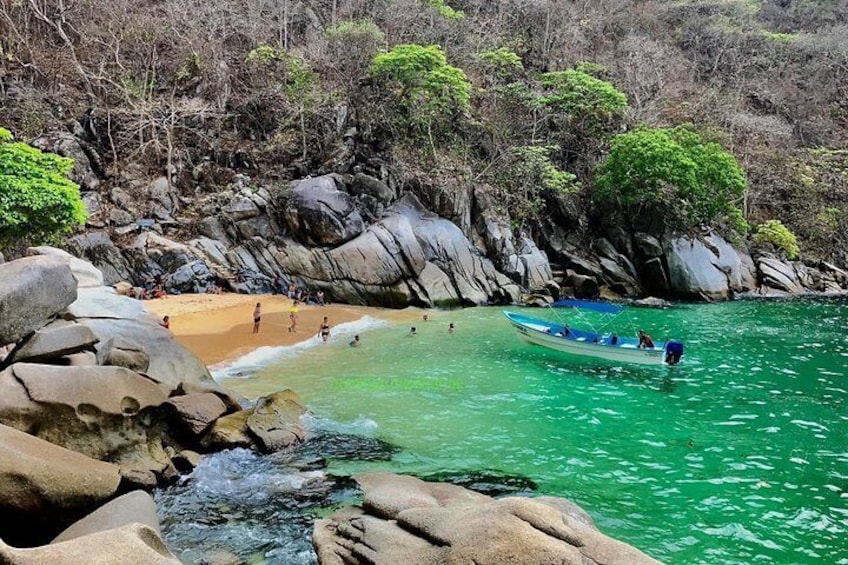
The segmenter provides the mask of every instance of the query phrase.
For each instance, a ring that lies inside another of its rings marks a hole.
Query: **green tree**
[[[66,177],[73,166],[73,160],[49,153],[45,153],[24,143],[14,142],[10,132],[0,126],[0,242],[8,243],[17,240],[39,243],[53,241],[60,234],[71,231],[74,227],[84,224],[86,217],[85,209],[79,194],[79,186]]]
[[[790,231],[780,220],[773,219],[765,222],[759,225],[752,239],[756,243],[761,244],[766,243],[784,251],[788,259],[793,260],[797,258],[799,254],[799,246],[795,234]]]
[[[564,115],[570,125],[592,135],[597,135],[617,124],[627,107],[627,99],[625,94],[616,89],[614,85],[593,75],[603,68],[597,65],[585,63],[572,70],[544,73],[539,79],[546,93],[539,99],[539,104],[557,113]]]
[[[609,155],[597,169],[594,198],[597,203],[631,219],[646,214],[673,228],[688,228],[708,224],[722,224],[738,234],[744,234],[747,227],[737,203],[742,199],[746,185],[746,176],[735,158],[716,143],[706,142],[689,127],[682,126],[675,128],[642,128],[616,136],[612,141]]]
[[[471,86],[465,72],[448,64],[444,53],[437,45],[426,46],[409,44],[394,46],[391,51],[376,56],[371,66],[371,75],[388,96],[388,103],[402,128],[412,127],[427,132],[432,145],[434,134],[448,134],[447,123],[451,117],[469,110]],[[433,132],[433,125],[441,126],[440,130]]]
[[[575,175],[558,169],[552,161],[550,155],[560,149],[555,146],[521,146],[509,148],[497,166],[489,177],[498,190],[497,195],[503,209],[510,217],[516,231],[522,230],[529,220],[536,219],[545,209],[546,198],[573,193],[579,190],[580,186],[576,181]]]

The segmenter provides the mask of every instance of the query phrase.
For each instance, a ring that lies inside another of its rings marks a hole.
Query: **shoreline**
[[[367,316],[386,321],[414,321],[429,311],[417,308],[408,308],[401,310],[339,304],[317,305],[298,305],[298,323],[296,333],[289,332],[289,311],[293,301],[284,295],[251,295],[226,293],[221,295],[207,294],[184,294],[143,301],[146,309],[159,319],[166,315],[170,317],[170,329],[176,341],[190,350],[210,367],[234,361],[262,347],[293,346],[313,338],[318,334],[323,317],[328,316],[331,329],[339,324],[354,322]],[[253,309],[258,301],[263,306],[259,334],[253,334]]]

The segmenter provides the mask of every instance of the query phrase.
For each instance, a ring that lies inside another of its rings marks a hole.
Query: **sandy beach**
[[[209,366],[239,357],[259,347],[266,346],[292,345],[317,336],[323,316],[328,316],[331,327],[341,323],[355,321],[367,315],[375,318],[413,321],[420,318],[425,311],[415,308],[396,310],[335,304],[321,306],[299,304],[297,333],[289,333],[289,312],[293,301],[283,295],[203,294],[186,294],[145,301],[145,305],[150,312],[160,318],[166,315],[170,316],[170,328],[178,342],[187,347]],[[253,334],[253,310],[258,301],[262,306],[262,316],[259,334]]]

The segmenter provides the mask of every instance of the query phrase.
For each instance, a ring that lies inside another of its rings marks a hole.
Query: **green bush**
[[[59,234],[68,232],[85,222],[86,212],[79,194],[79,186],[66,177],[73,166],[73,160],[49,153],[45,153],[24,143],[14,142],[10,132],[0,126],[0,242],[23,240],[34,243],[53,242]]]
[[[790,231],[780,220],[769,220],[758,226],[757,230],[752,239],[756,243],[768,243],[785,252],[788,259],[793,260],[797,258],[799,254],[799,248],[795,234]]]
[[[394,110],[401,121],[401,126],[416,126],[425,127],[429,133],[432,125],[444,120],[458,112],[465,112],[469,110],[471,86],[466,74],[460,69],[447,64],[445,53],[436,45],[426,46],[409,44],[394,46],[390,52],[377,55],[373,60],[370,71],[372,75],[381,88],[391,96]]]
[[[716,143],[706,142],[690,128],[681,126],[676,128],[642,128],[616,136],[612,141],[609,155],[596,170],[596,188],[593,196],[596,202],[621,214],[632,218],[644,213],[663,218],[666,225],[675,228],[692,228],[700,225],[723,224],[738,234],[744,234],[747,227],[737,203],[743,197],[747,181],[744,173],[735,158]]]
[[[580,123],[585,130],[594,133],[602,131],[609,123],[623,114],[628,105],[626,95],[615,88],[615,86],[590,74],[587,70],[597,71],[601,67],[583,64],[579,68],[542,74],[540,81],[547,93],[538,100],[541,105],[567,115],[572,122]]]

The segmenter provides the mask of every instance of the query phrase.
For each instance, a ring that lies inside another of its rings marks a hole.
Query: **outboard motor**
[[[670,365],[674,365],[678,364],[684,352],[684,344],[678,341],[670,341],[666,344],[665,353],[666,353],[665,362]]]

